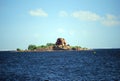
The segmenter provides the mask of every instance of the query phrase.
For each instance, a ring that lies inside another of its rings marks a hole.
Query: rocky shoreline
[[[88,51],[93,49],[87,49],[85,50],[38,50],[40,51],[33,50],[35,51],[29,50],[17,51],[8,51],[11,52],[57,52],[70,51]]]

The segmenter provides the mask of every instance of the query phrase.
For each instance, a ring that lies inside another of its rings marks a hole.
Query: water
[[[120,81],[120,49],[111,49],[107,50],[107,49],[104,50],[100,49],[102,50],[86,51],[65,51],[47,52],[0,52],[0,81]]]

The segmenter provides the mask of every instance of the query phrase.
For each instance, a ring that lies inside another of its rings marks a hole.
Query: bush
[[[82,46],[72,46],[72,50],[79,50],[81,47]]]
[[[36,45],[29,45],[28,48],[28,50],[36,50],[37,49]]]
[[[41,48],[46,48],[46,46],[45,45],[41,45]]]
[[[54,46],[56,44],[52,43],[47,43],[46,46]]]
[[[40,45],[42,46],[37,46],[37,49],[41,48],[45,48],[47,46],[43,45]]]
[[[72,47],[72,50],[76,50],[76,48],[74,47]]]
[[[15,49],[18,51],[23,51],[19,48]]]

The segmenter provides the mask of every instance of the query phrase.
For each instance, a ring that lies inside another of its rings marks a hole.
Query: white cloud
[[[88,11],[75,11],[77,12],[73,12],[72,15],[74,17],[81,20],[92,21],[96,21],[100,19],[100,16],[95,13]]]
[[[118,17],[114,15],[108,14],[101,20],[101,23],[106,26],[113,26],[120,25],[120,21]]]
[[[32,16],[38,16],[47,17],[48,15],[45,11],[40,8],[41,9],[31,10],[30,9],[29,14]]]
[[[65,11],[60,11],[59,14],[59,16],[64,17],[68,16],[68,13]]]
[[[108,19],[116,19],[116,16],[115,15],[107,14],[106,17]]]
[[[77,11],[72,13],[72,17],[82,20],[87,21],[97,21],[103,25],[106,26],[115,26],[120,25],[120,18],[116,16],[111,14],[106,14],[108,15],[104,16],[103,17],[95,13],[88,11]]]

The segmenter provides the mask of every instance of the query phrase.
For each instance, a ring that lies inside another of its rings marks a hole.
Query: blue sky
[[[27,48],[29,44],[42,45],[44,45],[49,42],[55,43],[57,38],[60,37],[65,38],[68,44],[73,45],[78,45],[83,47],[94,48],[120,48],[120,35],[119,37],[120,29],[120,13],[119,6],[120,0],[69,0],[0,0],[0,50],[14,50],[17,48],[25,49]]]

